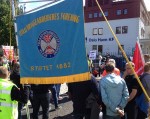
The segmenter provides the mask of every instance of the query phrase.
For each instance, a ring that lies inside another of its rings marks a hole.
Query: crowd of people
[[[50,103],[54,103],[55,107],[55,110],[62,108],[59,105],[58,100],[61,99],[61,96],[59,95],[60,91],[61,84],[55,84],[33,85],[35,84],[28,85],[24,85],[20,84],[20,66],[19,59],[15,59],[10,63],[6,63],[4,57],[0,57],[0,101],[0,119],[7,119],[6,117],[7,115],[8,119],[22,119],[21,112],[21,111],[29,99],[31,104],[31,105],[33,108],[33,119],[38,119],[38,115],[40,106],[42,106],[43,114],[43,119],[47,119],[49,118],[49,114],[50,106],[49,108]],[[52,95],[52,97],[50,97],[50,92]]]
[[[131,65],[134,69],[135,65],[132,61],[125,64],[125,70],[122,76],[120,70],[116,67],[116,63],[114,59],[109,58],[102,61],[102,56],[100,56],[99,67],[99,71],[89,69],[91,72],[91,79],[86,81],[71,83],[67,83],[68,89],[68,97],[72,100],[73,104],[73,119],[100,119],[102,112],[103,114],[103,119],[144,119],[148,117],[149,103],[137,81],[132,70],[131,69]],[[28,84],[24,85],[20,84],[20,65],[18,59],[13,61],[9,67],[4,62],[3,57],[0,57],[0,119],[16,119],[21,119],[21,111],[24,105],[30,100],[31,104],[33,108],[33,112],[32,119],[38,119],[38,115],[40,106],[42,107],[43,119],[48,119],[49,117],[50,102],[52,101],[54,102],[55,110],[62,108],[57,101],[62,97],[59,96],[60,88],[61,84],[41,84],[37,85],[33,84],[29,85]],[[144,68],[144,73],[140,76],[139,76],[142,83],[149,97],[150,95],[150,62],[146,62]],[[98,75],[101,77],[100,80],[95,79]],[[88,61],[89,66],[92,66],[92,62]],[[52,98],[50,95],[51,92]]]
[[[95,101],[99,106],[99,113],[96,114],[98,115],[102,110],[103,114],[103,119],[146,119],[148,116],[149,103],[144,94],[137,80],[134,75],[134,73],[130,67],[131,65],[133,69],[135,68],[135,64],[131,61],[125,64],[125,70],[122,75],[120,71],[116,66],[116,63],[114,59],[108,58],[102,58],[100,55],[99,66],[99,70],[93,69],[92,68],[93,66],[92,61],[88,60],[89,68],[94,77],[100,76],[101,78],[98,82],[98,90],[99,100],[95,99]],[[150,76],[150,62],[146,62],[144,68],[144,72],[139,77],[145,89],[148,94],[148,96],[150,96],[149,91],[150,93],[150,81],[148,77]],[[81,107],[86,107],[85,108],[85,112],[84,113],[80,112],[77,112],[81,115],[80,118],[75,118],[78,119],[83,119],[84,116],[86,118],[84,119],[99,119],[97,115],[97,118],[96,118],[88,116],[88,118],[87,117],[87,110],[88,110],[85,105],[83,106],[83,102]],[[87,105],[87,99],[89,99],[88,95],[84,100]],[[80,93],[77,94],[75,93],[79,99],[79,95],[84,95]],[[78,90],[78,86],[74,87],[76,91]],[[82,96],[81,96],[79,101],[79,103],[81,99],[83,100]],[[75,107],[73,108],[77,108],[76,111],[79,107]],[[80,81],[78,85],[82,83]],[[75,86],[75,83],[71,84]],[[77,104],[81,106],[81,103]],[[85,88],[81,89],[79,90],[85,90],[83,89]],[[93,115],[91,110],[91,115]],[[98,96],[94,96],[92,97],[96,97]],[[97,87],[96,85],[95,88]]]

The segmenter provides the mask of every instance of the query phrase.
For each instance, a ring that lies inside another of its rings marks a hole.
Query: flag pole
[[[116,41],[124,57],[129,64],[129,65],[135,76],[135,77],[143,91],[149,103],[150,103],[150,99],[147,93],[140,80],[138,76],[129,62],[130,62],[128,58],[127,57],[126,53],[125,52],[121,46],[121,45],[119,41],[112,28],[104,14],[104,13],[99,3],[98,4],[98,0],[96,0],[96,2],[98,6],[98,7],[100,10],[105,20],[106,21],[109,28],[114,37],[114,38]]]
[[[15,16],[19,16],[27,14],[39,9],[47,6],[56,2],[63,1],[61,0],[53,0],[49,1],[42,1],[45,2],[49,2],[49,3],[42,5],[33,9],[26,12],[26,11],[22,14],[21,15],[17,15]],[[21,2],[20,1],[20,3],[21,3]],[[22,1],[22,3],[23,3],[23,2]],[[24,3],[25,3],[25,2],[24,1]]]
[[[16,38],[17,48],[18,50],[18,42],[17,29],[17,25],[15,21],[16,20],[15,16],[17,15],[16,6],[17,8],[16,2],[17,4],[16,0],[11,0],[12,5],[11,3],[11,5],[13,18],[14,22],[15,34]],[[28,104],[24,105],[26,106],[27,118],[28,119],[30,119],[30,114]],[[24,87],[24,86],[23,85],[23,87]]]
[[[10,62],[12,59],[11,55],[12,56],[11,48],[12,36],[12,30],[11,32],[12,28],[11,30],[12,24],[11,25],[12,15],[12,0],[10,0],[10,8],[9,21],[10,21],[9,24],[9,30],[10,34],[9,32],[10,39],[9,46],[10,46],[9,53],[9,57],[8,58]]]

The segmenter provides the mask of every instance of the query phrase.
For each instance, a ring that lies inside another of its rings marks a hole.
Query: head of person
[[[112,64],[112,66],[113,64],[115,68],[116,67],[116,63],[114,59],[109,59],[108,63]]]
[[[18,73],[20,72],[20,63],[19,62],[15,62],[13,66],[13,72]]]
[[[127,75],[132,75],[133,73],[132,68],[131,70],[130,64],[133,68],[134,69],[135,68],[135,64],[133,62],[129,62],[128,64],[127,62],[125,67]]]
[[[114,66],[113,64],[109,63],[107,63],[105,67],[106,73],[109,74],[107,73],[112,73],[113,72],[115,67]]]
[[[9,75],[9,73],[6,67],[2,66],[0,66],[0,78],[5,79],[7,79]]]
[[[150,73],[150,62],[146,62],[144,66],[144,72],[146,73]]]

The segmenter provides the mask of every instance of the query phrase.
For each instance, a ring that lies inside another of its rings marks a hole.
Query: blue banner
[[[41,10],[32,13],[19,16],[16,18],[17,26],[17,31],[19,48],[19,52],[21,75],[21,83],[40,84],[58,83],[69,82],[73,82],[87,80],[89,79],[89,74],[87,61],[85,48],[84,31],[83,5],[83,0],[63,0],[61,1]]]

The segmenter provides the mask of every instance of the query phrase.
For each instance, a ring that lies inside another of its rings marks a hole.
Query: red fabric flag
[[[144,66],[145,62],[143,56],[140,44],[139,43],[139,39],[136,43],[136,44],[133,57],[133,62],[135,65],[135,73],[136,71],[137,75],[141,75],[142,74],[144,70]]]

